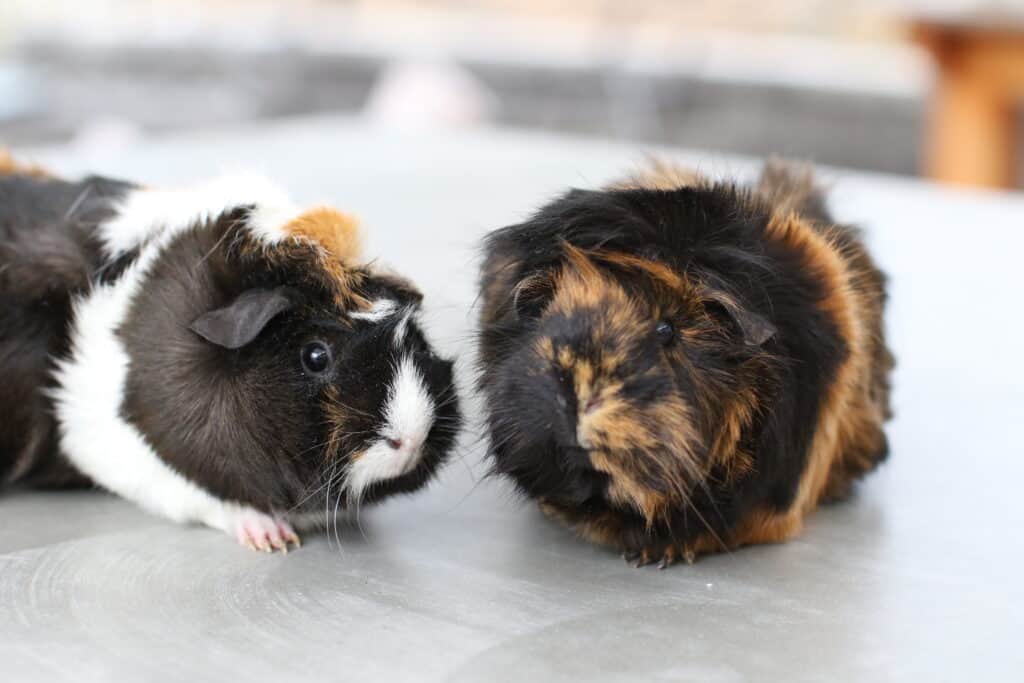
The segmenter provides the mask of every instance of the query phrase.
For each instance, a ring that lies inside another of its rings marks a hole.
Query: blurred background
[[[13,147],[51,143],[115,149],[166,131],[322,113],[351,114],[378,125],[408,128],[502,126],[756,155],[780,154],[835,165],[994,187],[1020,187],[1024,178],[1021,101],[1024,90],[1024,0],[773,0],[765,3],[734,0],[277,0],[4,0],[0,5],[0,143]]]

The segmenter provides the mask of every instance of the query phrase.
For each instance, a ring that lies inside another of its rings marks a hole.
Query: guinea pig
[[[0,482],[30,486],[62,486],[92,482],[171,520],[201,523],[226,532],[252,548],[285,551],[299,540],[296,529],[311,526],[332,512],[418,489],[429,480],[452,448],[461,421],[451,362],[436,355],[419,323],[422,296],[409,281],[371,266],[361,258],[359,229],[354,218],[330,208],[296,209],[278,187],[257,177],[228,176],[182,190],[153,189],[96,176],[72,183],[7,162],[0,175],[0,373],[6,387],[0,395]]]
[[[889,378],[893,360],[883,338],[884,279],[855,228],[834,222],[809,170],[770,162],[754,186],[712,181],[662,162],[636,176],[599,191],[571,190],[522,223],[494,231],[485,238],[481,283],[479,386],[484,398],[493,472],[506,476],[544,511],[590,541],[614,546],[638,566],[658,562],[660,566],[750,544],[780,542],[799,534],[804,518],[819,502],[845,497],[852,483],[886,457],[888,449],[882,425],[889,416]]]

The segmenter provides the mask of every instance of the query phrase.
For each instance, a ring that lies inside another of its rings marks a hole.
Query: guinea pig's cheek
[[[675,479],[677,474],[683,479],[691,481],[704,475],[704,468],[695,454],[694,426],[691,417],[691,412],[688,404],[680,398],[674,397],[656,404],[649,409],[651,423],[658,426],[657,432],[652,435],[660,450],[668,456],[663,467],[668,478]],[[688,485],[673,480],[672,487],[682,490]]]

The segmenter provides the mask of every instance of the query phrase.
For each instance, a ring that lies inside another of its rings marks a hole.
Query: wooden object
[[[1017,184],[1018,154],[1019,146],[1016,116],[1017,106],[1024,98],[1024,15],[993,16],[981,18],[919,18],[913,22],[913,37],[935,57],[939,71],[938,80],[930,107],[924,161],[926,174],[935,179],[955,183],[1010,188]]]

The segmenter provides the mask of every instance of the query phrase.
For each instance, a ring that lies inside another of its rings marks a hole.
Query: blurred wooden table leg
[[[1012,101],[1004,92],[973,73],[952,69],[942,71],[931,105],[925,153],[925,169],[928,177],[947,182],[998,187],[1014,187],[1017,167],[1016,153],[1017,143],[1015,112]]]
[[[1016,108],[1024,94],[1024,29],[1009,23],[999,24],[920,21],[914,25],[914,36],[935,58],[939,72],[935,90],[930,101],[924,153],[924,170],[929,177],[946,182],[1008,188],[1017,184],[1019,146],[1016,116]]]

